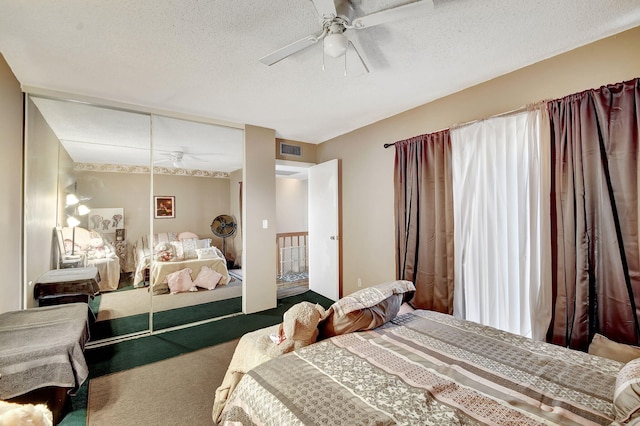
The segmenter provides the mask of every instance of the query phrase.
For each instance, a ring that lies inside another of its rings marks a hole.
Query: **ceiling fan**
[[[363,16],[354,18],[354,8],[350,0],[312,0],[322,25],[322,31],[315,35],[309,35],[269,54],[259,59],[266,65],[270,66],[322,40],[324,53],[334,58],[342,57],[346,54],[348,46],[351,45],[367,72],[369,71],[355,45],[345,34],[352,30],[358,30],[415,16],[433,8],[433,0],[418,0],[414,2],[386,9]]]
[[[185,157],[192,161],[203,162],[207,161],[194,155],[188,154],[182,151],[172,151],[170,152],[162,152],[159,154],[164,155],[169,157],[154,161],[155,164],[166,162],[171,163],[174,167],[181,168],[185,168]]]

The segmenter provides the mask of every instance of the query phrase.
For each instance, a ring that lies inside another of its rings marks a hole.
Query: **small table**
[[[34,288],[34,296],[38,301],[40,306],[46,306],[66,303],[81,302],[88,303],[90,299],[100,292],[98,284],[100,278],[97,267],[83,267],[81,268],[68,268],[48,271],[37,279]]]

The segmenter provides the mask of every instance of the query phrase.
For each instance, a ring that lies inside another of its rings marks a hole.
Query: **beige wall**
[[[289,178],[276,178],[276,233],[300,232],[304,232],[308,231],[308,180],[295,179]]]
[[[256,312],[276,307],[276,260],[275,237],[275,154],[273,147],[275,136],[275,130],[252,126],[245,126],[243,181],[243,245],[244,249],[243,258],[243,313],[249,313]],[[266,219],[268,228],[263,228],[263,223]]]
[[[30,307],[35,306],[36,302],[33,296],[33,281],[52,268],[54,257],[52,251],[56,247],[56,241],[53,236],[55,226],[59,223],[61,210],[57,199],[62,191],[60,187],[69,181],[66,174],[69,170],[68,157],[59,149],[60,145],[53,132],[40,113],[29,100],[27,105],[26,134],[28,142],[25,146],[25,157],[30,158],[25,167],[24,179],[25,191],[24,206],[25,252],[24,260],[25,266],[25,306]]]
[[[588,89],[640,77],[640,31],[640,27],[634,29],[530,66],[371,125],[318,145],[318,163],[334,158],[342,159],[342,243],[343,295],[357,290],[357,279],[361,277],[364,287],[395,278],[395,241],[393,202],[393,172],[394,148],[384,149],[383,144],[447,128],[455,124],[488,117],[546,99],[552,99]]]
[[[160,175],[154,175],[153,191],[156,196],[175,196],[175,219],[155,219],[153,223],[154,232],[172,232],[191,231],[204,238],[212,238],[214,244],[221,248],[222,240],[214,236],[210,229],[211,223],[215,217],[221,214],[229,214],[230,204],[229,179],[186,176]]]
[[[5,241],[0,256],[0,269],[4,278],[0,281],[0,313],[21,308],[22,262],[22,236],[21,232],[22,216],[21,206],[22,202],[22,141],[23,99],[19,83],[0,53],[0,144],[2,151],[0,158],[0,168],[2,175],[0,182],[0,233]]]
[[[75,175],[78,183],[78,193],[92,198],[84,203],[91,209],[106,208],[124,208],[124,218],[125,240],[132,245],[141,236],[149,234],[151,213],[150,204],[150,196],[151,178],[149,174],[120,173],[77,171]],[[81,219],[81,227],[89,228],[88,223],[91,213]]]

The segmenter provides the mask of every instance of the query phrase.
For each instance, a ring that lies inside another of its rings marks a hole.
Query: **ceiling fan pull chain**
[[[347,77],[347,52],[345,52],[344,57],[344,76]]]
[[[325,69],[325,55],[324,48],[325,40],[323,37],[323,41],[322,58],[322,71],[326,70]]]

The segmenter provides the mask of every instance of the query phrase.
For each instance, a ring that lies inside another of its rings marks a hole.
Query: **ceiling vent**
[[[297,145],[293,145],[282,142],[280,144],[280,155],[285,155],[290,156],[301,157],[302,155],[302,147]]]

